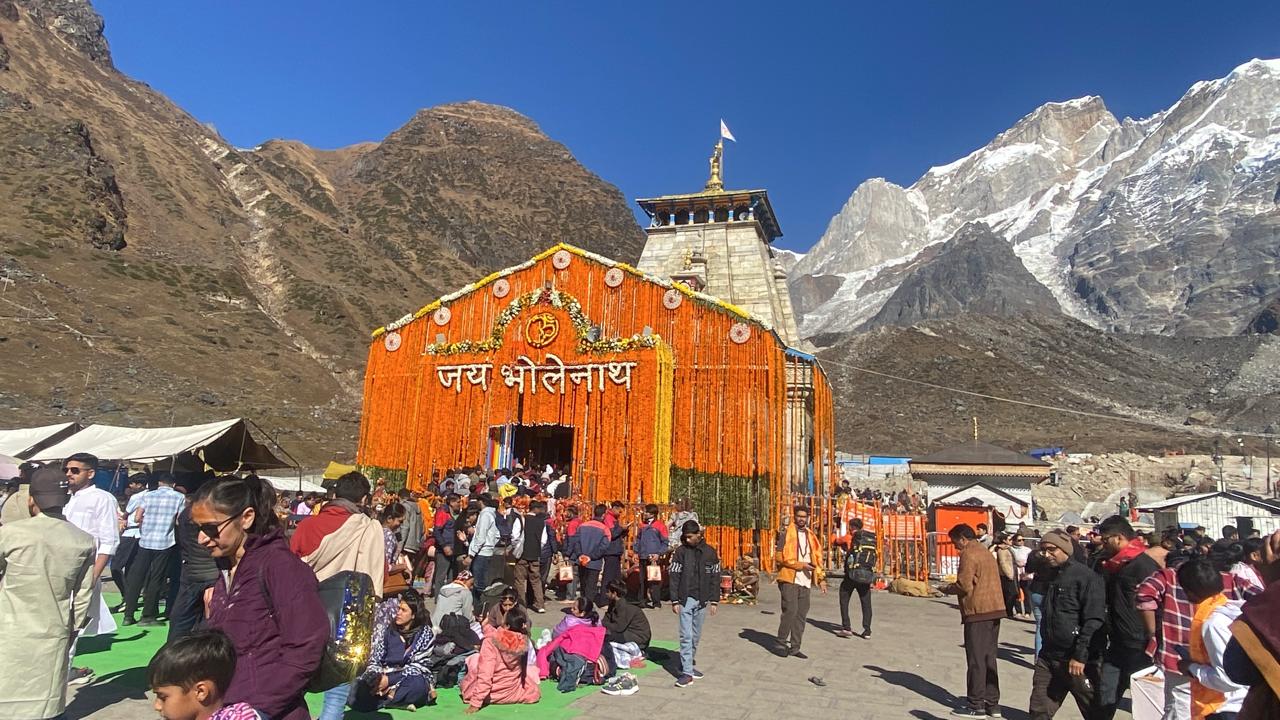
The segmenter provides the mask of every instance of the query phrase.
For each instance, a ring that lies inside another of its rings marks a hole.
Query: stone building
[[[789,346],[800,347],[801,343],[786,283],[786,274],[778,262],[771,244],[783,234],[766,190],[724,190],[720,171],[721,141],[712,157],[711,177],[701,192],[645,198],[637,201],[650,218],[647,242],[638,265],[641,271],[682,283],[741,308],[769,323]]]

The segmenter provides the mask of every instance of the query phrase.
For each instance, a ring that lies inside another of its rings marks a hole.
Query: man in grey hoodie
[[[478,516],[474,534],[469,545],[468,552],[472,559],[470,570],[474,578],[474,598],[478,603],[480,595],[492,580],[494,575],[501,576],[501,567],[493,562],[496,548],[500,538],[500,532],[497,526],[497,499],[486,492],[478,497],[484,506]]]
[[[441,626],[441,621],[446,615],[453,614],[461,615],[470,623],[474,618],[474,603],[472,595],[473,578],[469,571],[463,570],[450,582],[441,587],[437,595],[435,606],[431,616],[432,625],[438,633]]]

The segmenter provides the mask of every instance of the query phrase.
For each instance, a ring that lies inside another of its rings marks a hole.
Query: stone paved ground
[[[831,633],[840,626],[836,592],[823,597],[815,594],[803,648],[810,659],[780,658],[769,652],[778,624],[778,595],[774,586],[763,589],[760,606],[724,608],[706,624],[697,663],[707,676],[688,689],[676,689],[671,671],[656,671],[640,678],[641,692],[623,699],[597,694],[574,703],[588,718],[611,717],[695,718],[703,720],[773,718],[840,718],[854,720],[888,718],[945,719],[964,689],[964,661],[958,612],[950,599],[917,599],[877,592],[873,597],[874,622],[872,638],[840,639]],[[1031,676],[1032,624],[1006,620],[1001,630],[1000,676],[1005,718],[1026,718]],[[677,637],[675,615],[667,610],[648,612],[656,638]],[[1080,720],[1075,706],[1064,706],[1057,718]],[[860,629],[856,597],[851,608],[855,627]],[[827,684],[820,688],[807,680],[816,675]]]
[[[945,718],[964,688],[964,664],[958,613],[949,599],[914,599],[879,593],[874,594],[875,630],[872,639],[839,639],[830,633],[839,626],[836,594],[815,597],[803,648],[810,659],[778,658],[767,651],[777,627],[778,596],[773,586],[768,586],[758,607],[727,606],[707,622],[699,654],[699,667],[708,675],[689,689],[675,689],[671,672],[660,668],[642,675],[640,693],[624,698],[594,693],[574,703],[583,718],[716,720],[746,718],[911,718],[929,720]],[[1000,651],[1004,717],[1016,720],[1025,718],[1030,682],[1031,624],[1005,620]],[[130,720],[155,717],[141,693],[122,689],[142,682],[139,671],[137,675],[82,690],[69,711],[71,719]],[[675,617],[668,609],[648,611],[656,639],[674,641],[677,636]],[[1057,716],[1065,720],[1080,720],[1077,710],[1069,702]],[[425,717],[457,714],[442,707],[421,710],[417,715]],[[806,680],[813,675],[824,679],[827,685],[819,688]],[[855,599],[853,610],[855,626],[858,612]]]

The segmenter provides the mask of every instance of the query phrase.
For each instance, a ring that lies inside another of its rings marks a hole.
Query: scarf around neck
[[[1145,542],[1139,537],[1135,537],[1129,544],[1113,556],[1103,562],[1103,567],[1106,572],[1113,574],[1117,572],[1135,558],[1145,552],[1148,548]]]

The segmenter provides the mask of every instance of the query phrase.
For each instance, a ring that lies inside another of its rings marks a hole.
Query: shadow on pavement
[[[778,645],[776,637],[770,634],[749,628],[743,628],[739,635],[740,638],[747,640],[755,644],[773,654]]]
[[[864,668],[878,674],[878,678],[890,684],[910,690],[935,703],[948,707],[956,707],[961,700],[944,688],[916,674],[902,671],[891,670],[873,665],[863,665]]]
[[[124,700],[147,700],[145,689],[147,668],[137,667],[99,676],[87,685],[79,688],[65,710],[67,718],[80,718]]]
[[[1004,647],[997,648],[997,655],[998,659],[1021,667],[1034,670],[1034,665],[1021,657],[1014,650]]]
[[[82,638],[77,641],[76,650],[76,656],[95,654],[110,651],[113,643],[122,643],[134,641],[140,639],[146,635],[146,631],[141,631],[131,637],[120,637],[116,634],[108,634]]]
[[[833,634],[842,629],[841,625],[827,621],[812,619],[812,618],[807,621],[809,625],[826,632]]]

